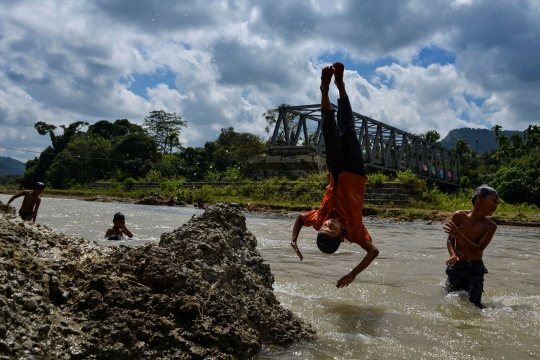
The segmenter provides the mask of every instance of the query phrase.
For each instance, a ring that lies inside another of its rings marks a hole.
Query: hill
[[[25,164],[13,158],[0,156],[0,175],[21,175],[25,173]]]
[[[445,138],[441,142],[443,147],[448,148],[452,148],[457,140],[462,139],[466,140],[471,147],[472,150],[477,150],[481,153],[497,148],[496,136],[489,130],[485,129],[461,128],[457,129],[451,130]],[[511,130],[503,130],[502,133],[510,138],[514,134],[518,134],[523,137],[523,131]],[[477,139],[478,141],[478,150],[477,147]]]

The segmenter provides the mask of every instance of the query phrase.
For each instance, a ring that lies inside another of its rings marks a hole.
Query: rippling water
[[[314,325],[320,338],[315,342],[295,344],[287,348],[273,347],[263,349],[257,359],[536,359],[540,358],[540,250],[538,245],[539,233],[499,229],[485,253],[484,262],[490,273],[485,276],[484,310],[479,310],[468,302],[466,294],[460,293],[446,294],[443,290],[445,262],[448,257],[442,228],[438,225],[366,223],[380,252],[379,257],[346,289],[335,289],[335,282],[361,260],[365,253],[355,244],[344,244],[335,255],[322,255],[315,246],[313,229],[303,229],[299,239],[299,246],[305,257],[301,263],[289,245],[294,219],[268,218],[247,214],[248,229],[257,237],[259,250],[270,265],[275,278],[274,291],[283,305]],[[137,238],[124,243],[137,244],[159,240],[160,234],[181,226],[192,216],[203,212],[193,208],[177,208],[111,203],[97,203],[66,199],[44,198],[36,221],[54,229],[78,235],[107,245],[113,242],[101,240],[107,228],[112,225],[112,215],[119,210],[125,213],[127,225]],[[0,194],[0,201],[7,202],[8,196]],[[13,204],[20,207],[20,198]]]

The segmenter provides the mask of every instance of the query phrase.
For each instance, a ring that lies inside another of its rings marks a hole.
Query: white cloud
[[[506,129],[523,129],[538,119],[540,79],[537,61],[540,56],[539,25],[540,9],[536,1],[487,0],[425,1],[419,0],[365,1],[358,3],[335,1],[330,4],[317,0],[293,1],[200,1],[193,3],[170,1],[133,2],[128,0],[67,2],[55,0],[0,2],[0,122],[2,129],[0,143],[5,147],[17,144],[38,151],[48,145],[48,138],[37,134],[32,124],[38,120],[59,125],[79,120],[91,121],[124,118],[140,123],[151,110],[175,111],[190,123],[180,137],[184,146],[199,146],[214,138],[222,127],[233,126],[238,130],[264,135],[263,112],[284,102],[297,105],[319,102],[319,72],[331,53],[357,70],[347,72],[347,84],[354,110],[402,129],[416,133],[434,129],[444,134],[456,126],[487,127],[499,123]],[[456,55],[456,64],[439,65],[436,59],[422,67],[417,62],[423,48],[439,47]],[[164,73],[174,74],[169,84],[150,83],[143,93],[133,94],[130,87],[140,76]],[[364,65],[383,59],[395,59],[394,64],[367,71]],[[21,153],[0,150],[0,154],[21,158]]]

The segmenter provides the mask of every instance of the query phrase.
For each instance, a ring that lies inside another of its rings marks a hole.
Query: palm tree
[[[499,137],[499,133],[502,131],[503,127],[500,125],[494,125],[491,129],[492,134],[495,134],[496,136],[496,141],[498,142]]]
[[[454,151],[458,154],[460,165],[463,166],[463,155],[470,152],[470,146],[466,140],[462,139],[458,139],[455,143],[454,147]]]
[[[523,147],[523,138],[518,134],[513,134],[510,139],[512,156],[517,157],[521,156],[522,151]]]
[[[470,146],[467,141],[463,139],[460,139],[455,142],[455,147],[454,145],[455,152],[456,152],[461,156],[464,154],[468,153],[470,150]]]

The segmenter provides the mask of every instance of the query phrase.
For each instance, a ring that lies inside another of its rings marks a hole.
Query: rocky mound
[[[154,358],[199,359],[237,359],[250,358],[265,344],[286,344],[297,341],[314,339],[313,329],[280,305],[272,291],[273,277],[268,266],[256,249],[256,239],[246,228],[244,216],[236,209],[219,204],[170,233],[163,234],[159,245],[153,244],[138,248],[119,247],[103,248],[84,239],[56,233],[38,225],[21,221],[10,215],[0,214],[0,358],[36,358],[125,359]]]

